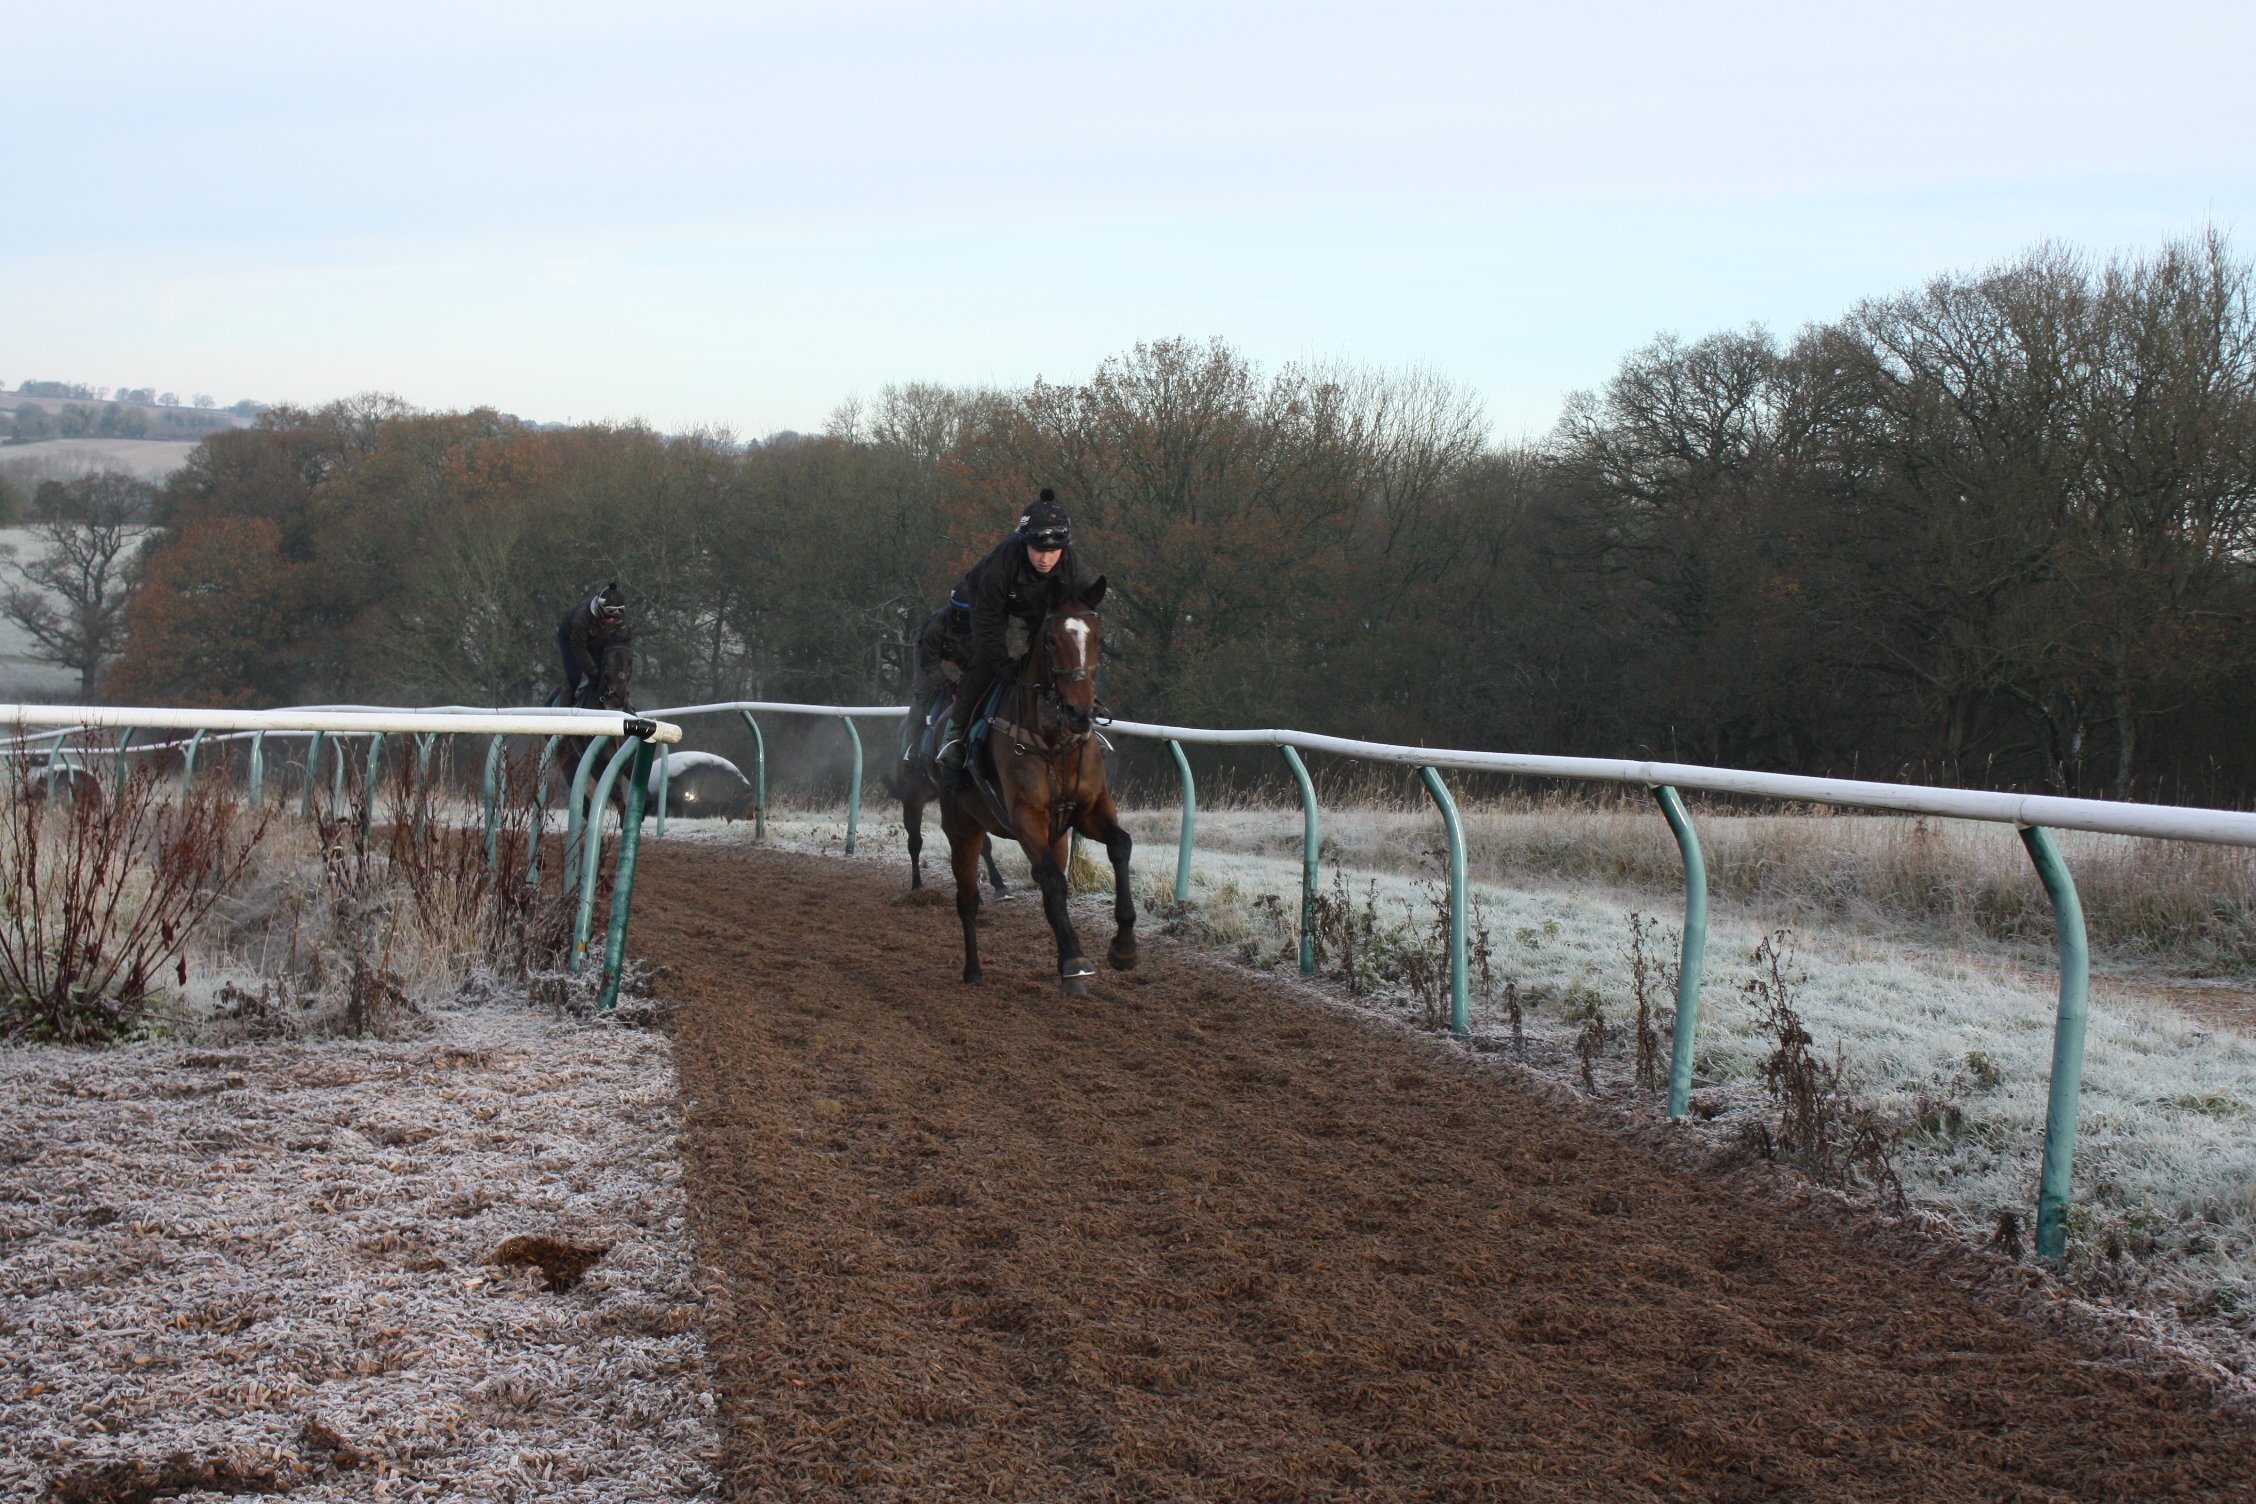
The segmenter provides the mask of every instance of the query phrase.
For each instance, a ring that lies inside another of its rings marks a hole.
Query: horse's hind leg
[[[1108,949],[1107,961],[1116,971],[1133,969],[1139,956],[1134,928],[1137,916],[1133,900],[1131,877],[1132,838],[1118,823],[1114,804],[1108,793],[1078,824],[1083,836],[1104,843],[1114,873],[1116,934]]]
[[[1009,891],[995,861],[992,838],[983,838],[982,849],[987,874],[994,893],[999,898]]]
[[[963,933],[965,959],[961,979],[969,985],[984,981],[977,943],[977,918],[981,903],[979,891],[979,854],[984,833],[975,829],[967,833],[955,828],[943,805],[943,830],[950,843],[951,865],[956,884],[956,906]]]
[[[922,794],[903,799],[903,818],[907,847],[912,869],[912,892],[923,888],[921,865],[923,842],[922,825],[925,802]]]

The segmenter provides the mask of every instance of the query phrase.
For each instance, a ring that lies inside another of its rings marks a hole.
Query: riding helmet
[[[589,602],[593,613],[607,623],[616,623],[623,619],[626,601],[623,592],[615,580]]]
[[[1072,541],[1070,518],[1057,500],[1053,488],[1043,488],[1038,498],[1020,519],[1018,530],[1030,549],[1059,549],[1069,546]]]

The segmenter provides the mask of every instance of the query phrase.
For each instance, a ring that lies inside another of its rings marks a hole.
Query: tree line
[[[2256,384],[2249,265],[2211,235],[2105,263],[2056,247],[1859,306],[1786,342],[1758,329],[1650,343],[1533,445],[1497,446],[1472,395],[1432,374],[1302,366],[1265,373],[1223,342],[1156,341],[1107,360],[1084,382],[998,390],[905,385],[839,409],[823,433],[746,446],[722,432],[667,436],[634,425],[539,429],[491,411],[427,414],[382,397],[264,412],[253,427],[207,437],[157,498],[124,648],[104,688],[117,701],[243,705],[322,699],[526,703],[553,688],[557,616],[613,578],[631,593],[642,703],[737,698],[864,702],[898,696],[917,623],[1041,485],[1057,487],[1092,566],[1108,575],[1106,701],[1127,717],[1216,725],[1289,725],[1391,741],[1678,760],[2115,796],[2237,801],[2256,788],[2248,735],[2256,654]]]

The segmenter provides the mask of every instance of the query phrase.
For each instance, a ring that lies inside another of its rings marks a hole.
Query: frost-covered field
[[[0,1119],[9,1124],[0,1161],[0,1498],[151,1496],[150,1486],[235,1493],[288,1490],[295,1499],[671,1500],[699,1494],[717,1445],[677,1159],[673,1063],[663,1036],[500,1000],[433,1014],[433,1031],[417,1041],[203,1047],[141,1043],[100,1052],[0,1050]],[[541,1267],[489,1262],[511,1237],[537,1237],[602,1253],[571,1288],[553,1292]]]
[[[1718,896],[1712,910],[1696,1071],[1696,1106],[1725,1123],[1768,1115],[1759,1069],[1778,1043],[1745,993],[1756,945],[1777,926],[1791,926],[1794,1004],[1825,1060],[1842,1050],[1860,1091],[1906,1130],[1895,1159],[1910,1198],[1978,1241],[1989,1238],[2003,1209],[2033,1217],[2058,981],[2042,939],[2007,944],[1951,924],[1924,931],[1852,902],[1830,916],[1796,901],[1762,905]],[[2245,1332],[2256,1322],[2256,1038],[2172,1007],[2156,968],[2119,962],[2095,975],[2071,1223],[2071,1264],[2091,1286]],[[1476,923],[1488,933],[1491,995],[1474,997],[1474,1033],[1501,1041],[1511,1034],[1501,989],[1518,983],[1528,1062],[1561,1078],[1579,1072],[1572,1044],[1594,1005],[1613,1028],[1596,1080],[1604,1093],[1629,1095],[1627,1023],[1636,1011],[1629,966],[1629,915],[1661,918],[1660,959],[1673,963],[1683,903],[1673,847],[1657,814],[1644,814],[1669,865],[1632,866],[1626,880],[1658,872],[1655,886],[1565,880],[1475,883]],[[1171,915],[1177,822],[1174,810],[1133,812],[1139,898],[1151,924],[1178,924],[1262,968],[1296,963],[1302,826],[1296,808],[1201,812],[1190,913]],[[1439,899],[1439,819],[1395,810],[1326,812],[1324,889],[1370,905],[1397,946],[1431,931]],[[770,839],[831,854],[842,850],[843,811],[778,812]],[[897,811],[871,804],[861,818],[858,855],[905,863]],[[1957,866],[1993,860],[1979,843],[1994,835],[2018,850],[2010,830],[1934,835]],[[1818,820],[1767,840],[1815,851],[1841,841],[1840,826]],[[2212,1016],[2245,1008],[2247,986],[2210,980],[2198,986]],[[936,816],[927,815],[926,882],[950,883]],[[1401,988],[1382,988],[1372,1001],[1410,1018],[1424,1011]],[[1645,840],[1608,826],[1592,831],[1593,845]],[[1026,869],[1013,850],[1001,865],[1015,885]],[[1806,893],[1809,883],[1780,876],[1781,894]]]

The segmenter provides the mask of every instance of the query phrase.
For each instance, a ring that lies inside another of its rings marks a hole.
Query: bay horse
[[[1084,996],[1086,978],[1094,974],[1069,917],[1067,867],[1071,833],[1104,845],[1113,868],[1116,933],[1106,955],[1114,970],[1133,969],[1138,957],[1130,876],[1132,837],[1120,826],[1106,780],[1102,742],[1096,731],[1095,675],[1101,658],[1101,626],[1097,610],[1107,588],[1103,577],[1076,593],[1054,585],[1020,672],[998,698],[984,743],[966,749],[967,764],[978,777],[977,759],[986,757],[993,773],[984,787],[944,789],[939,795],[943,830],[949,838],[965,952],[963,980],[974,985],[984,979],[977,946],[979,856],[988,835],[1016,839],[1028,857],[1056,943],[1061,995]],[[964,716],[975,717],[978,707],[962,707]]]

